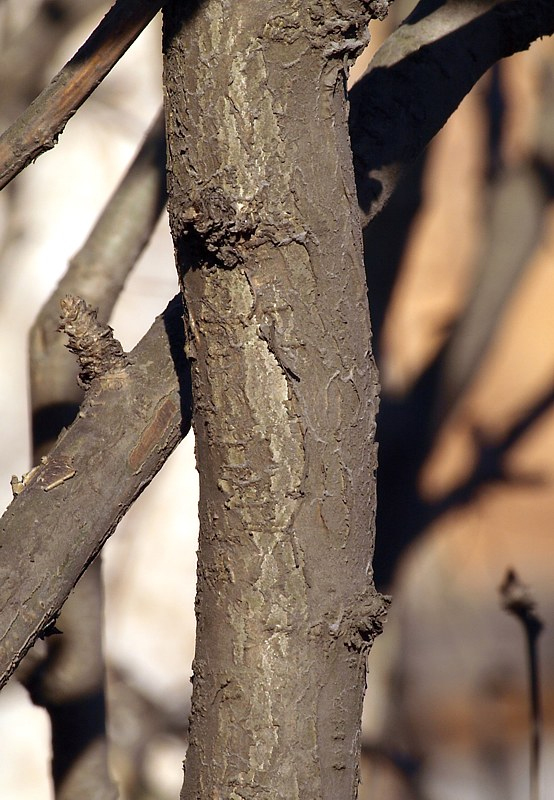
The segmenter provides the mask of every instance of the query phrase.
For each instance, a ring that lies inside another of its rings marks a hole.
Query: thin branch
[[[535,611],[536,603],[529,590],[521,581],[513,569],[509,569],[500,588],[501,600],[504,609],[515,616],[523,625],[526,642],[530,693],[530,721],[531,725],[530,742],[530,800],[539,800],[541,723],[540,685],[538,655],[538,639],[544,627],[543,623]]]
[[[153,232],[165,203],[165,137],[163,115],[159,113],[126,174],[107,204],[82,248],[72,259],[59,285],[41,310],[30,335],[31,404],[33,415],[33,464],[38,464],[54,445],[63,427],[74,420],[84,394],[77,382],[75,359],[64,345],[65,337],[58,333],[61,302],[64,313],[63,326],[69,340],[69,348],[77,350],[85,389],[96,369],[104,374],[111,363],[115,371],[124,368],[126,363],[107,323],[126,278]],[[105,671],[102,642],[103,620],[103,598],[100,556],[79,580],[62,608],[58,624],[64,636],[47,638],[46,660],[32,669],[28,668],[26,658],[24,682],[35,704],[43,706],[49,715],[52,732],[52,773],[56,798],[62,800],[91,794],[91,785],[104,800],[118,797],[118,793],[109,771],[105,715]],[[99,309],[99,322],[83,300],[68,303],[67,295],[83,297]]]
[[[40,0],[29,22],[15,34],[6,36],[0,51],[0,95],[2,99],[0,114],[4,125],[12,122],[40,92],[44,86],[44,71],[47,64],[63,39],[84,19],[105,5],[105,0],[55,0]]]
[[[129,355],[129,365],[116,373],[110,372],[93,381],[77,418],[40,466],[13,484],[16,495],[0,521],[0,688],[39,635],[52,625],[70,591],[136,498],[149,483],[190,427],[191,400],[188,364],[185,360],[181,300],[176,298]]]
[[[541,246],[545,221],[552,195],[551,177],[554,167],[554,151],[551,132],[554,126],[554,68],[549,65],[543,67],[541,77],[540,107],[536,117],[532,146],[526,160],[516,165],[503,165],[496,169],[488,188],[489,195],[486,202],[488,221],[474,272],[475,278],[468,301],[450,336],[442,357],[442,375],[434,423],[437,427],[452,410],[479,370],[509,300],[524,275],[536,248]]]
[[[437,0],[422,0],[415,10],[379,49],[365,74],[351,90],[351,133],[359,200],[366,225],[384,207],[407,166],[413,162],[443,125],[477,81],[496,61],[528,47],[535,39],[554,33],[554,3],[550,0],[445,0],[437,6]]]
[[[47,150],[53,148],[68,121],[104,78],[161,8],[164,0],[117,0],[86,42],[15,122],[0,136],[0,189],[6,185],[33,160]]]
[[[443,423],[474,378],[489,351],[488,347],[498,328],[499,322],[515,289],[518,285],[541,238],[543,224],[549,198],[547,189],[536,164],[528,163],[505,169],[491,185],[487,200],[488,224],[483,235],[482,247],[475,269],[475,281],[465,309],[454,327],[443,354],[441,384],[438,390],[434,421],[435,430]]]
[[[68,269],[59,284],[41,310],[30,332],[30,377],[34,443],[39,460],[48,450],[57,436],[61,425],[67,425],[73,420],[82,399],[82,392],[77,385],[75,361],[66,349],[64,339],[58,332],[61,299],[68,294],[77,295],[96,308],[101,322],[107,322],[128,275],[152,235],[166,201],[165,176],[165,137],[163,116],[160,111],[151,127],[132,164],[112,196],[80,251],[71,259]]]

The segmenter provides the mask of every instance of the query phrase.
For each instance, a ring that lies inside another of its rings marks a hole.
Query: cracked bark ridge
[[[256,2],[246,5],[215,0],[187,20],[179,2],[166,6],[164,33],[169,212],[187,311],[187,353],[193,361],[194,421],[200,478],[200,529],[197,602],[197,633],[190,738],[182,797],[276,797],[347,798],[356,796],[360,721],[367,653],[380,626],[387,602],[375,592],[372,579],[375,447],[374,440],[377,389],[347,119],[345,69],[366,43],[370,5],[358,2]]]
[[[120,343],[113,335],[113,330],[109,325],[100,323],[97,318],[97,311],[90,306],[82,299],[68,294],[60,303],[62,311],[62,320],[59,330],[68,336],[68,349],[77,356],[80,367],[78,382],[82,388],[87,389],[95,378],[123,369],[126,363],[125,354]]]

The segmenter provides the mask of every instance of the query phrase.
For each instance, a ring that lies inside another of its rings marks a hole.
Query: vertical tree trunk
[[[182,798],[345,798],[356,797],[359,728],[367,654],[385,608],[372,583],[375,448],[374,439],[377,390],[347,123],[344,65],[365,43],[369,11],[363,2],[231,2],[212,0],[185,21],[182,2],[170,3],[165,13],[164,38],[169,158],[170,219],[187,309],[188,353],[194,364],[195,431],[200,480],[200,535],[197,601],[198,620],[191,727]]]

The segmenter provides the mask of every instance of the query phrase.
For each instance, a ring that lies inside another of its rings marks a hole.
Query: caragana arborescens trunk
[[[165,12],[164,33],[166,108],[169,149],[170,218],[187,310],[187,347],[194,369],[194,424],[200,480],[200,534],[197,600],[197,631],[190,738],[182,797],[209,799],[263,798],[344,800],[356,797],[360,718],[368,650],[385,608],[372,583],[375,448],[374,438],[377,391],[359,225],[348,136],[344,67],[365,43],[370,4],[353,1],[329,2],[212,0],[201,4],[185,22],[182,2],[171,2]]]

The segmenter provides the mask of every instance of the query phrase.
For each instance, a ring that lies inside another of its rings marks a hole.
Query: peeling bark
[[[344,798],[356,796],[360,719],[367,652],[380,626],[386,603],[373,589],[372,572],[377,377],[371,353],[371,335],[347,123],[345,65],[366,44],[369,13],[364,3],[269,3],[231,4],[215,0],[185,24],[181,3],[169,4],[164,23],[166,110],[169,150],[170,217],[187,311],[187,353],[193,363],[194,419],[200,477],[200,536],[197,606],[198,621],[190,738],[182,797],[278,797]]]

